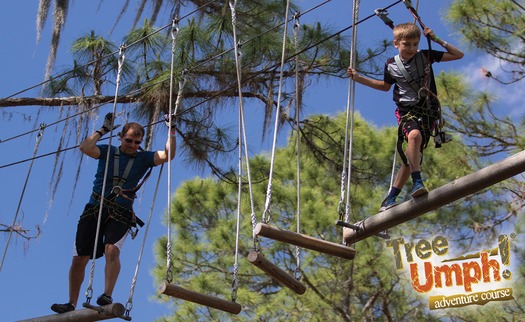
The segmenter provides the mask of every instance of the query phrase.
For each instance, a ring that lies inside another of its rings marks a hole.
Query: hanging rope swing
[[[340,226],[358,231],[360,229],[360,223],[354,224],[350,224],[351,200],[351,181],[352,167],[353,145],[354,122],[355,108],[355,84],[354,80],[350,78],[349,80],[347,101],[346,116],[345,137],[343,161],[343,168],[341,176],[341,191],[340,200],[338,206],[339,219],[335,223]],[[354,0],[353,3],[352,26],[352,37],[350,53],[350,67],[356,68],[356,62],[357,40],[358,36],[357,29],[360,1]],[[386,233],[378,233],[377,236],[383,238],[390,238]],[[385,14],[378,9],[375,14]]]
[[[185,289],[172,283],[173,276],[172,267],[171,221],[170,217],[171,211],[171,160],[168,160],[168,219],[167,224],[168,228],[166,249],[167,259],[166,280],[160,285],[159,292],[162,294],[174,297],[212,308],[218,309],[229,313],[236,314],[240,313],[241,309],[240,305],[232,301],[228,301],[217,297],[204,294]],[[171,35],[172,35],[172,50],[170,84],[169,115],[168,120],[170,130],[173,123],[174,116],[177,115],[177,111],[180,106],[184,87],[186,82],[186,71],[183,71],[179,84],[178,92],[174,110],[173,109],[173,86],[174,66],[175,48],[178,31],[178,19],[173,20]]]
[[[271,202],[272,187],[273,169],[275,159],[275,155],[277,136],[277,130],[280,112],[280,98],[278,98],[277,103],[276,119],[274,127],[274,135],[272,147],[272,152],[270,162],[270,170],[264,211],[262,217],[262,222],[257,224],[254,228],[253,232],[254,236],[261,236],[300,247],[347,259],[353,259],[355,255],[355,250],[344,245],[339,244],[305,235],[298,232],[292,232],[274,227],[268,224],[269,220],[269,210]],[[283,60],[281,64],[281,74],[279,96],[281,92],[282,80],[282,73],[284,62],[284,43],[283,45]]]
[[[255,213],[252,207],[253,239],[254,237],[254,250],[249,253],[248,257],[248,261],[287,288],[300,295],[306,293],[306,286],[299,281],[300,277],[298,273],[300,269],[300,255],[298,247],[296,250],[296,258],[297,264],[295,277],[280,268],[267,259],[261,254],[257,236],[258,235],[256,221]],[[274,140],[272,152],[272,160],[274,160],[277,130],[280,112],[280,97],[282,89],[282,84],[286,47],[286,40],[288,20],[288,15],[291,1],[287,1],[284,27],[280,79],[277,103],[276,120],[274,130]],[[270,201],[273,163],[271,162],[270,174],[266,204],[266,209],[263,216],[263,219],[268,212],[268,207]],[[295,43],[297,48],[297,33],[299,25],[297,14],[294,18],[295,22],[294,25]],[[296,64],[296,76],[298,71],[298,64]],[[298,60],[298,56],[296,56],[296,63]],[[300,218],[297,215],[298,223]],[[297,228],[300,229],[299,222]],[[297,210],[300,204],[298,202]],[[247,163],[250,163],[247,158]],[[246,141],[244,141],[246,146]],[[299,215],[299,210],[297,214]]]

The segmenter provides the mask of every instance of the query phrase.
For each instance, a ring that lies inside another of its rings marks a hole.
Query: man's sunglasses
[[[126,141],[125,142],[132,144],[130,143],[136,143],[134,144],[139,145],[143,142],[139,140],[137,141],[135,141],[129,138],[122,138]]]

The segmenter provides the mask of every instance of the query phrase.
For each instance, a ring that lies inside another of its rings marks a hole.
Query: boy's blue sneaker
[[[414,198],[421,195],[428,193],[428,191],[425,187],[422,181],[423,180],[415,180],[413,184],[413,187],[410,193],[410,195]]]
[[[382,203],[380,209],[379,207],[379,212],[382,212],[387,210],[397,205],[396,198],[397,197],[393,197],[387,196],[383,202]]]

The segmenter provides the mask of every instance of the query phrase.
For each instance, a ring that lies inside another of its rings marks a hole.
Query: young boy
[[[399,124],[400,134],[408,143],[403,157],[402,148],[400,152],[403,163],[386,198],[382,203],[379,212],[383,211],[397,205],[396,198],[410,177],[412,178],[413,186],[410,194],[413,198],[428,193],[421,179],[421,171],[422,151],[428,142],[437,118],[437,108],[439,104],[435,95],[437,91],[433,75],[430,68],[429,75],[425,75],[425,67],[429,58],[432,62],[451,61],[463,58],[463,52],[454,46],[436,36],[430,28],[425,28],[423,34],[434,42],[442,46],[447,52],[439,51],[418,50],[421,33],[420,29],[414,23],[404,23],[394,27],[393,31],[394,37],[394,45],[399,51],[399,55],[388,59],[385,64],[384,77],[382,81],[361,76],[355,69],[348,67],[347,72],[348,76],[359,83],[378,90],[388,91],[394,83],[393,99],[396,104],[396,115]],[[430,101],[425,100],[425,90],[418,90],[424,86],[432,92],[429,96]]]

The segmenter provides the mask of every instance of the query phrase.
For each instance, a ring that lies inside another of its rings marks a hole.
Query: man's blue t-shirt
[[[139,151],[136,155],[130,156],[120,152],[119,171],[119,176],[121,179],[123,175],[129,160],[133,158],[134,160],[126,181],[121,187],[124,190],[132,189],[136,187],[140,180],[145,175],[149,168],[154,166],[154,151]],[[95,179],[93,183],[93,192],[100,197],[103,185],[103,180],[106,164],[108,145],[96,145],[100,150],[100,154]],[[113,188],[114,164],[114,154],[118,147],[112,146],[109,158],[108,169],[108,179],[106,183],[105,196],[107,197],[111,192]],[[132,210],[134,196],[131,196],[131,200],[118,195],[115,201],[118,204],[128,209]],[[98,201],[91,196],[88,204],[98,205],[99,201]]]

